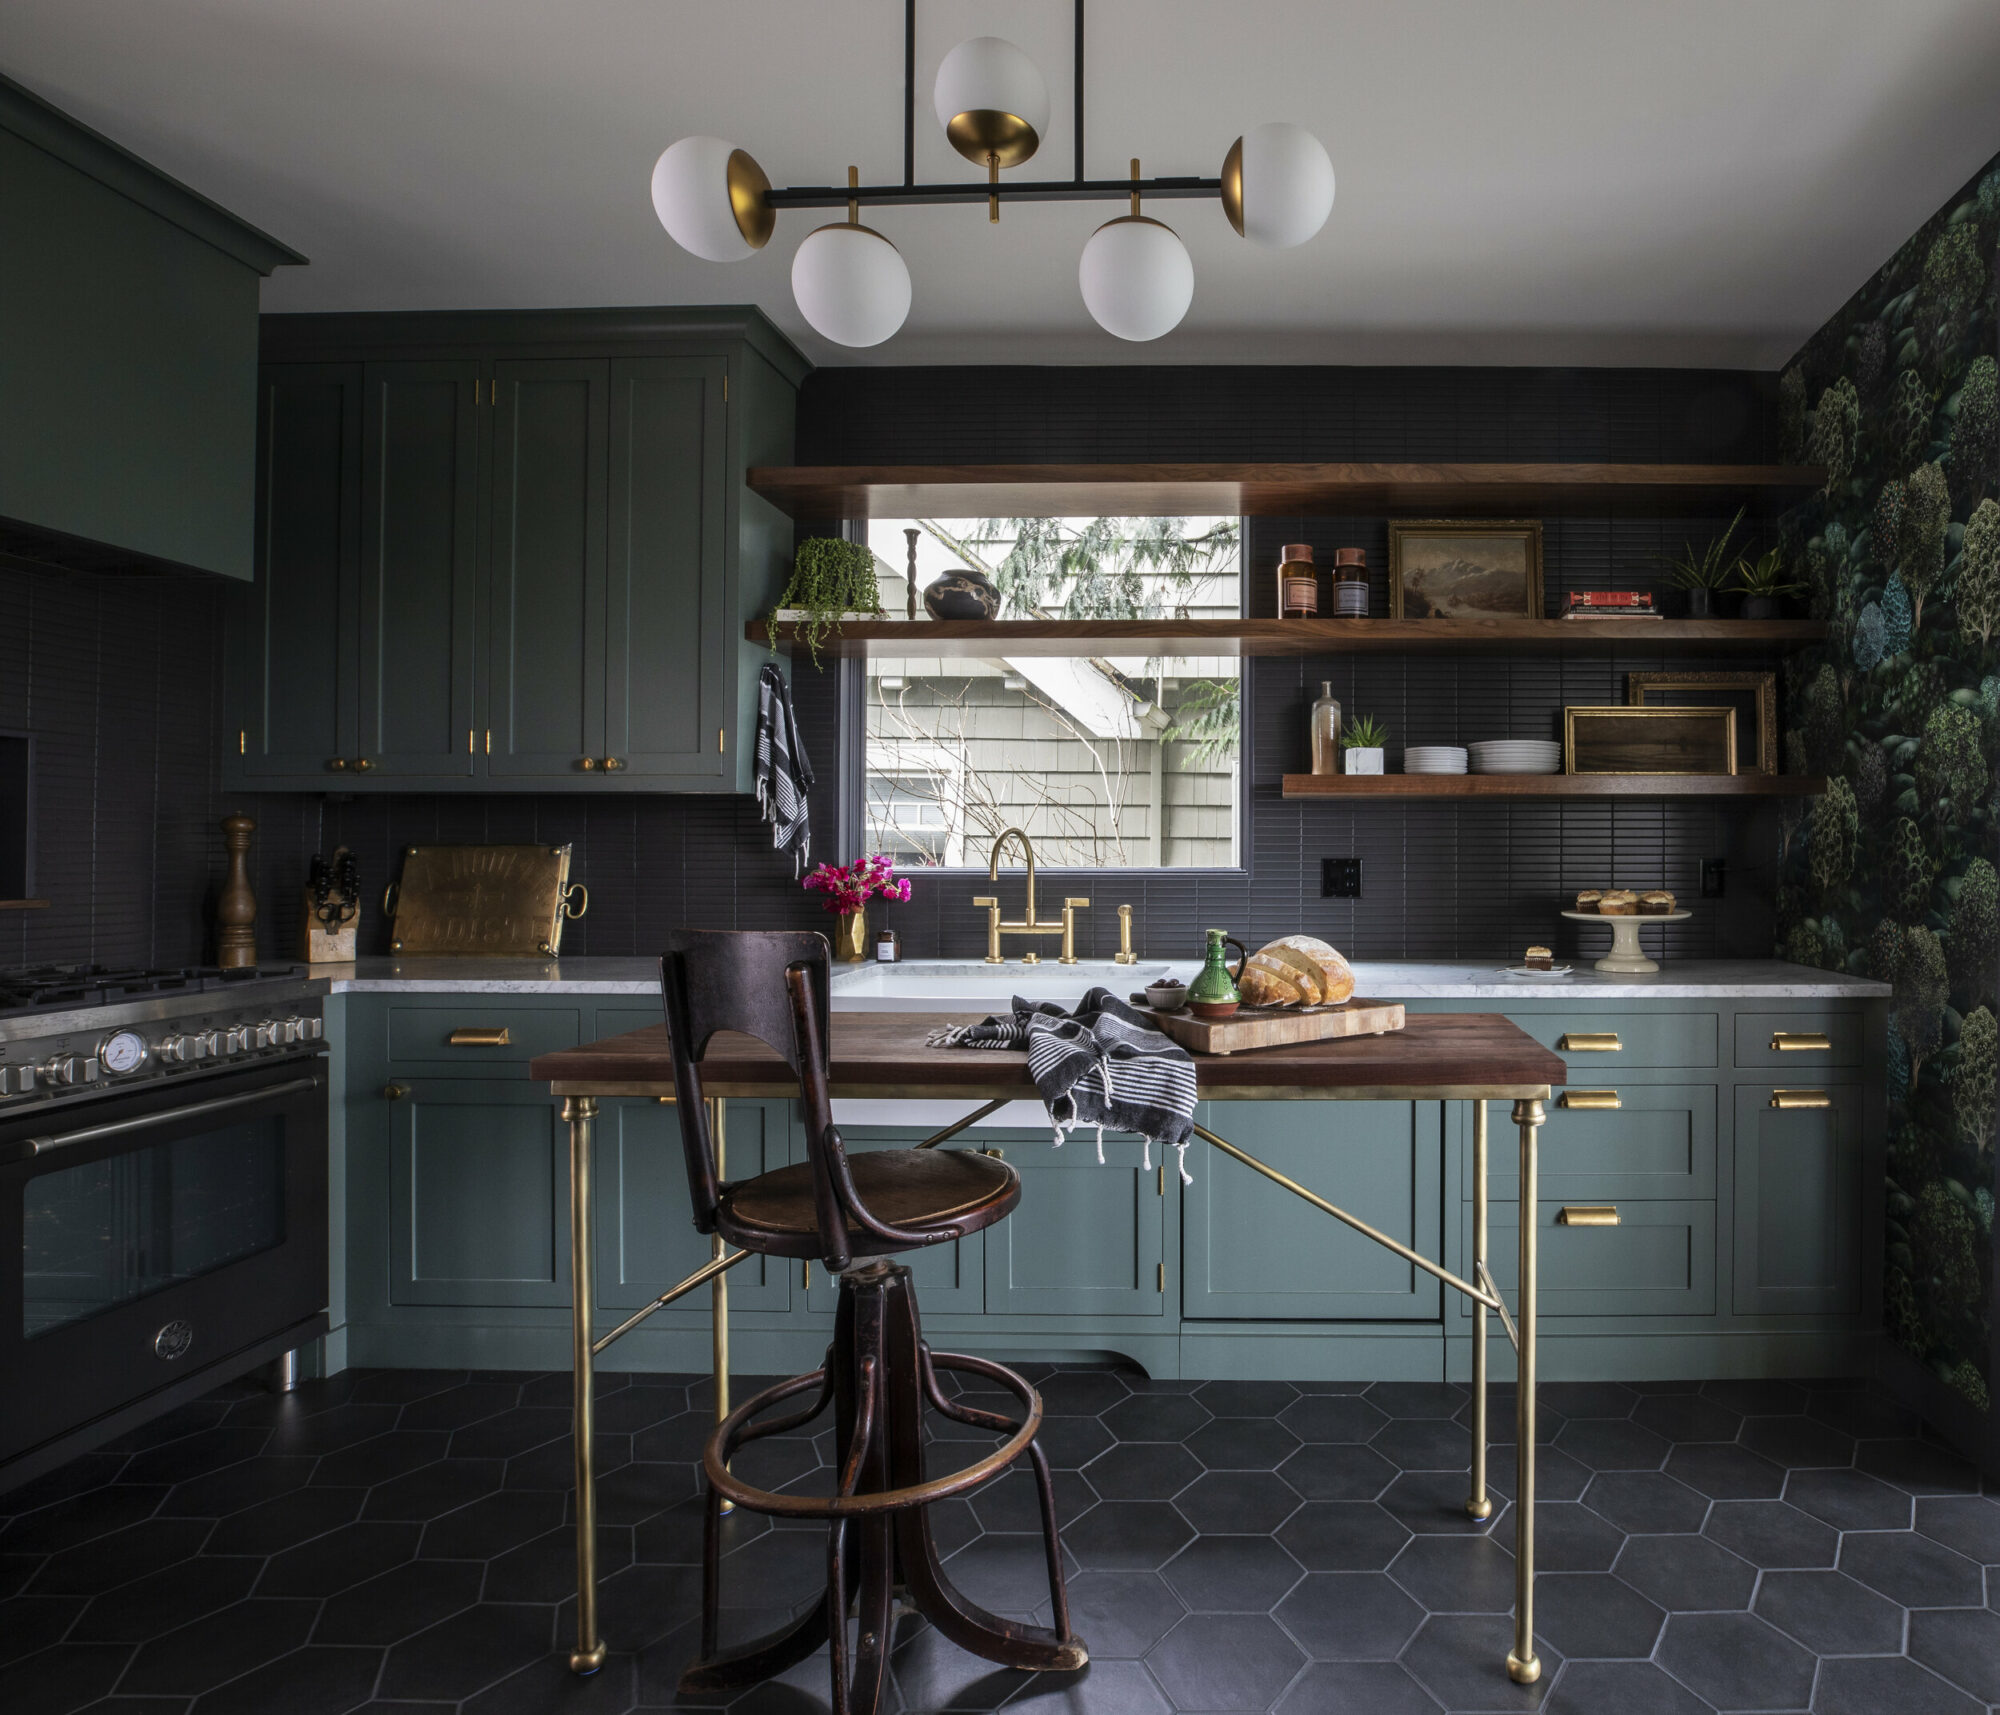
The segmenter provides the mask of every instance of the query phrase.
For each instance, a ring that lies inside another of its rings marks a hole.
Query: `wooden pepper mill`
[[[254,967],[258,964],[254,925],[258,906],[248,877],[247,858],[256,823],[248,816],[230,815],[220,822],[229,864],[217,906],[217,964],[224,969]]]

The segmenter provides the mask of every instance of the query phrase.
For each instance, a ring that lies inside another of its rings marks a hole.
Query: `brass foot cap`
[[[1090,1661],[1087,1649],[1081,1640],[1074,1640],[1064,1647],[1052,1671],[1075,1671],[1086,1667]]]
[[[718,1510],[720,1514],[725,1515],[733,1513],[735,1509],[735,1503],[727,1499],[722,1499],[719,1503]]]
[[[1469,1499],[1466,1504],[1467,1515],[1472,1519],[1482,1521],[1492,1517],[1493,1508],[1490,1499]]]
[[[1526,1685],[1535,1683],[1541,1675],[1541,1664],[1538,1658],[1531,1655],[1524,1662],[1516,1653],[1510,1652],[1507,1661],[1509,1676],[1516,1683]]]
[[[573,1650],[569,1656],[570,1671],[579,1676],[587,1676],[596,1672],[602,1667],[607,1655],[607,1644],[601,1640],[591,1650]]]

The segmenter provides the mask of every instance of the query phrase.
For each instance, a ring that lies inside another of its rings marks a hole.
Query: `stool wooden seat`
[[[703,1460],[708,1486],[700,1655],[682,1674],[682,1695],[707,1698],[781,1673],[826,1643],[830,1646],[833,1715],[873,1715],[885,1693],[897,1593],[956,1645],[1006,1667],[1063,1672],[1087,1665],[1087,1648],[1071,1633],[1050,1469],[1035,1438],[1043,1415],[1039,1395],[1023,1376],[985,1358],[932,1352],[923,1339],[909,1269],[886,1259],[899,1252],[952,1241],[1001,1221],[1021,1200],[1019,1175],[1001,1159],[964,1151],[889,1150],[848,1156],[832,1117],[826,1079],[829,945],[816,933],[680,931],[669,937],[661,968],[680,1126],[696,1227],[763,1255],[815,1259],[840,1281],[834,1336],[823,1369],[779,1383],[730,1412],[708,1439]],[[929,1504],[979,1488],[1024,1455],[1034,1469],[1054,1621],[1048,1629],[1006,1620],[975,1605],[945,1578],[928,1523]],[[828,1523],[828,1589],[813,1610],[781,1630],[725,1653],[719,1646],[721,1508],[724,1500],[756,1512]],[[808,1159],[734,1185],[718,1179],[700,1068],[711,1039],[730,1031],[756,1036],[784,1058],[799,1077]],[[740,1446],[808,1423],[829,1407],[834,1411],[836,1484],[833,1495],[766,1492],[733,1476],[728,1465]],[[926,1470],[925,1408],[1005,1439],[983,1457],[941,1476]],[[944,1394],[938,1371],[968,1372],[1020,1402],[1018,1418],[968,1405]],[[767,1416],[802,1395],[806,1405]]]

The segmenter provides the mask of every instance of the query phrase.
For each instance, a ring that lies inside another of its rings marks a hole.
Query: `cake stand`
[[[1670,913],[1649,915],[1609,915],[1566,910],[1561,913],[1564,919],[1609,927],[1613,935],[1611,950],[1606,956],[1596,961],[1594,968],[1600,972],[1615,974],[1645,974],[1659,971],[1658,963],[1644,954],[1639,939],[1639,928],[1685,921],[1693,915],[1690,911],[1678,909]]]

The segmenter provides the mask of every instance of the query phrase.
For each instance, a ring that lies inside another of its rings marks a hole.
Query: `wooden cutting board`
[[[1227,1020],[1204,1020],[1184,1011],[1170,1013],[1143,1007],[1162,1032],[1196,1054],[1227,1055],[1236,1051],[1403,1030],[1406,1009],[1400,1004],[1355,999],[1337,1006],[1311,1009],[1243,1007]]]

